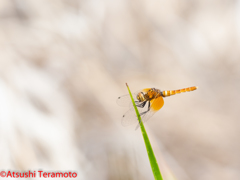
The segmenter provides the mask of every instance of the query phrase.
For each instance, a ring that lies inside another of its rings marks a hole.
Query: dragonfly
[[[144,123],[148,121],[153,115],[163,107],[164,103],[164,102],[163,98],[178,94],[185,92],[190,92],[198,89],[198,87],[196,86],[191,86],[193,87],[184,88],[176,90],[168,90],[162,91],[158,89],[154,88],[149,88],[143,89],[132,94],[135,102],[136,106],[137,107],[141,117],[141,121]],[[129,110],[122,116],[122,120],[121,122],[123,126],[128,126],[138,122],[138,119],[131,99],[129,94],[118,97],[117,102],[118,106],[129,107]],[[139,126],[139,123],[136,128],[136,130]]]

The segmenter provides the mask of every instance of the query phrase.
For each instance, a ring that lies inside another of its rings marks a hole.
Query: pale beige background
[[[61,0],[0,0],[0,170],[35,170],[42,169],[48,171],[69,170],[78,172],[78,179],[95,180],[148,180],[153,178],[140,131],[134,131],[135,126],[124,128],[121,124],[121,116],[128,109],[117,106],[116,97],[128,93],[124,83],[127,82],[133,92],[142,88],[155,87],[165,91],[197,85],[199,90],[166,98],[164,107],[145,124],[165,180],[233,180],[240,179],[240,147],[239,143],[240,129],[239,115],[240,97],[240,0],[166,0]]]

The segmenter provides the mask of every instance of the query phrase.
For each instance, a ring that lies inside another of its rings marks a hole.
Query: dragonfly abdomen
[[[196,90],[198,87],[194,86],[192,87],[190,87],[177,90],[170,90],[162,91],[162,96],[165,97],[177,94],[184,92],[188,92]]]

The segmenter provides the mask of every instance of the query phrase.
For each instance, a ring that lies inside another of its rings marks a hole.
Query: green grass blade
[[[141,117],[135,104],[135,102],[133,98],[130,90],[126,82],[127,89],[128,87],[129,94],[130,96],[134,107],[139,121],[140,123],[141,130],[145,144],[149,159],[152,170],[155,180],[163,180],[162,176],[160,172],[158,164],[153,151],[148,137],[147,134],[147,133],[143,124],[141,120]]]

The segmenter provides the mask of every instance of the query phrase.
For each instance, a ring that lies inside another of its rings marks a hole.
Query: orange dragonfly
[[[149,118],[153,116],[155,113],[163,107],[164,103],[163,97],[166,97],[184,92],[188,92],[196,90],[198,87],[194,86],[177,90],[172,90],[160,91],[159,89],[151,88],[147,88],[136,92],[132,94],[136,105],[140,114],[143,123],[144,123],[149,120]],[[123,126],[127,126],[135,123],[138,122],[134,107],[133,107],[131,99],[129,95],[124,95],[117,98],[117,104],[121,106],[130,107],[130,109],[123,115],[122,120],[122,124]]]

